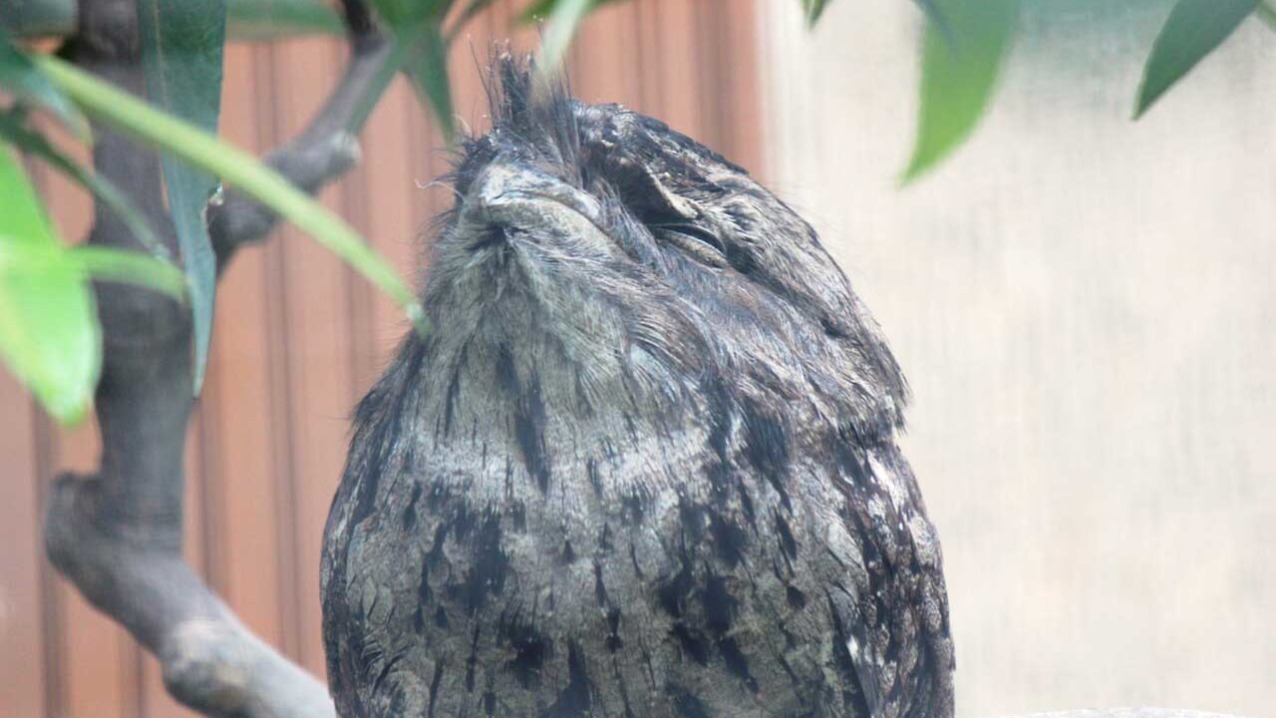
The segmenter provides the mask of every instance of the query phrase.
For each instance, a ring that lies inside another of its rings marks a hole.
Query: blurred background
[[[605,7],[585,22],[569,60],[573,89],[585,100],[620,102],[664,120],[745,166],[812,221],[889,336],[915,391],[906,444],[943,542],[958,658],[958,715],[990,716],[1070,708],[1147,704],[1266,716],[1276,707],[1276,186],[1276,34],[1251,21],[1137,124],[1128,120],[1143,61],[1171,0],[1038,0],[1024,5],[1019,37],[991,112],[971,142],[930,176],[899,189],[913,134],[922,15],[907,2],[835,2],[814,32],[806,31],[798,3],[736,0],[638,0]],[[235,259],[220,287],[208,382],[188,443],[188,556],[252,629],[320,676],[323,670],[317,585],[322,525],[343,464],[350,414],[406,329],[398,311],[325,250],[286,231]],[[0,378],[0,718],[161,718],[188,714],[166,695],[153,661],[57,577],[42,556],[38,525],[44,489],[59,470],[90,470],[96,461],[95,429],[58,430],[6,373]],[[379,105],[363,137],[364,163],[323,197],[409,275],[418,275],[429,220],[451,201],[446,189],[423,187],[448,169],[450,158],[429,118],[404,84]],[[345,59],[343,42],[320,39],[228,47],[222,131],[232,142],[261,152],[294,134],[325,96]],[[498,2],[453,51],[452,70],[461,125],[480,132],[487,122],[479,73],[490,42],[509,38],[518,48],[533,49],[536,31],[513,27],[514,3]],[[65,237],[83,236],[90,220],[91,201],[51,172],[36,172]]]

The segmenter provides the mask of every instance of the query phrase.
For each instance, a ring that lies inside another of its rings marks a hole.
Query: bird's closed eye
[[[649,225],[649,229],[658,236],[676,245],[698,259],[714,266],[726,266],[725,247],[720,239],[710,231],[689,223],[657,223]]]

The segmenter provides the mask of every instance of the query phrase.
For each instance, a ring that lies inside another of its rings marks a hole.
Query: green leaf
[[[1153,45],[1152,51],[1146,63],[1133,118],[1138,119],[1166,92],[1233,33],[1243,20],[1255,11],[1260,0],[1178,0]]]
[[[396,33],[395,41],[403,50],[402,66],[422,100],[428,104],[434,113],[444,137],[450,142],[455,135],[455,116],[451,96],[447,60],[448,44],[442,33],[441,26],[436,22],[430,21],[410,31]]]
[[[356,116],[362,118],[368,113],[395,71],[401,70],[407,74],[421,100],[434,112],[444,136],[449,142],[455,135],[455,121],[447,65],[448,42],[442,31],[442,23],[454,0],[372,0],[379,15],[390,31],[392,46],[388,64],[363,98]]]
[[[953,34],[948,22],[938,4],[940,0],[913,0],[922,9],[930,23],[934,24],[941,33],[944,38],[951,44],[953,41]]]
[[[76,33],[79,12],[77,0],[5,0],[0,6],[4,8],[4,12],[0,13],[0,31],[8,31],[11,36],[21,38],[45,38],[66,37]]]
[[[107,179],[96,174],[65,155],[42,135],[22,124],[15,113],[0,113],[0,135],[25,152],[39,157],[45,162],[92,193],[96,199],[112,209],[137,240],[156,257],[166,260],[172,260],[171,254],[129,198]]]
[[[220,105],[226,20],[226,0],[138,0],[138,14],[141,33],[143,62],[150,98],[157,106],[214,134],[217,128]],[[201,168],[191,166],[166,155],[162,159],[170,210],[190,287],[194,332],[194,361],[193,392],[197,395],[202,387],[211,335],[216,283],[216,260],[205,219],[204,211],[217,186],[216,178]]]
[[[91,295],[81,273],[66,257],[19,162],[7,149],[0,147],[0,197],[4,198],[5,211],[0,213],[0,358],[31,391],[51,415],[66,425],[82,420],[90,404],[101,361],[100,334]]]
[[[12,93],[20,99],[38,106],[48,111],[81,140],[88,141],[90,134],[88,124],[81,113],[43,75],[27,55],[14,44],[4,31],[0,28],[0,87]]]
[[[1276,31],[1276,7],[1268,3],[1264,2],[1259,5],[1257,9],[1258,16],[1272,29]]]
[[[69,262],[80,270],[82,274],[103,281],[126,283],[166,294],[179,301],[184,301],[187,286],[184,274],[171,264],[139,252],[87,245],[72,248],[66,252]]]
[[[533,23],[550,18],[557,7],[564,4],[566,0],[536,0],[521,12],[518,19],[519,23]],[[591,0],[588,10],[591,11],[605,5],[622,2],[626,0]]]
[[[427,330],[424,314],[411,291],[390,266],[375,253],[344,220],[302,192],[251,155],[179,119],[153,108],[148,104],[99,80],[54,57],[43,57],[37,62],[56,85],[90,115],[115,128],[222,178],[225,182],[258,201],[311,236],[358,271],[400,306],[422,333]]]
[[[803,10],[809,27],[814,27],[819,20],[822,14],[831,0],[802,0]]]
[[[823,13],[832,0],[802,0],[803,9],[809,29],[813,29],[821,18]],[[948,34],[947,23],[937,5],[938,0],[913,0],[923,10],[931,21],[937,23],[947,36]],[[541,0],[541,5],[554,0]]]
[[[397,73],[401,70],[407,74],[421,102],[429,106],[435,115],[445,139],[450,142],[455,136],[455,116],[452,103],[447,65],[448,42],[435,20],[425,20],[413,26],[408,26],[393,32],[389,51],[371,79],[367,84],[353,111],[348,129],[355,133],[362,126]]]
[[[322,0],[227,0],[227,35],[233,39],[249,41],[270,40],[285,37],[304,35],[344,35],[345,25],[340,15],[332,5]]]
[[[434,20],[439,25],[450,8],[453,0],[372,0],[373,5],[381,18],[390,29],[394,30],[417,25],[426,20]]]
[[[557,0],[548,11],[548,21],[545,28],[537,64],[537,71],[544,81],[558,73],[570,43],[579,25],[590,11],[602,3],[597,0]]]
[[[924,32],[919,118],[917,135],[911,160],[903,175],[903,183],[911,182],[933,168],[966,140],[981,120],[992,96],[1005,58],[1011,45],[1020,5],[1020,0],[934,0],[935,7],[946,23],[928,22]]]

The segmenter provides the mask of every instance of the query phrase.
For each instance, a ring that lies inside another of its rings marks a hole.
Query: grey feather
[[[407,337],[384,377],[361,403],[348,462],[326,529],[322,574],[325,643],[332,691],[342,716],[506,716],[951,718],[953,656],[939,546],[912,473],[895,444],[908,391],[877,327],[808,224],[739,167],[657,121],[614,106],[581,105],[559,90],[536,97],[525,65],[503,57],[494,64],[492,132],[466,142],[451,180],[458,198],[432,243],[423,298],[433,333]]]

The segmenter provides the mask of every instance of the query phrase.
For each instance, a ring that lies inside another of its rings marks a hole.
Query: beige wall
[[[960,716],[1143,703],[1271,716],[1276,710],[1276,34],[1253,21],[1139,124],[1128,121],[1141,61],[1170,5],[1164,1],[1035,0],[1025,3],[1024,30],[994,111],[973,141],[933,176],[901,192],[893,184],[908,155],[913,128],[919,12],[904,0],[847,1],[832,4],[814,37],[806,35],[793,2],[760,2],[771,183],[811,218],[890,336],[915,389],[907,447],[944,540],[959,667]]]

